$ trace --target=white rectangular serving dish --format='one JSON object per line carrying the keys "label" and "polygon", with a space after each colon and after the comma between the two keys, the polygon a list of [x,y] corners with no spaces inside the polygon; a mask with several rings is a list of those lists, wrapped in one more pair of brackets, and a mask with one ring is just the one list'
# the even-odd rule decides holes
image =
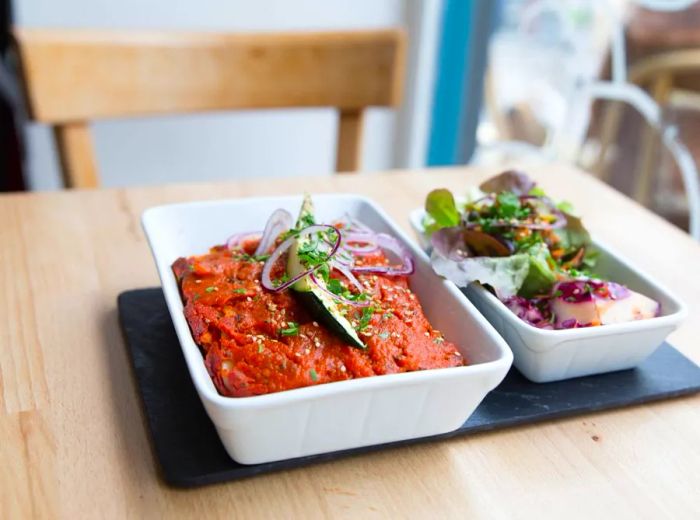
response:
{"label": "white rectangular serving dish", "polygon": [[281,207],[296,215],[301,204],[302,196],[242,199],[176,204],[150,208],[143,213],[142,223],[152,250],[169,310],[195,387],[229,455],[239,463],[253,464],[434,435],[451,431],[462,425],[490,390],[501,382],[512,363],[512,354],[501,337],[455,286],[434,274],[426,254],[410,241],[406,236],[374,202],[355,195],[316,195],[314,199],[318,221],[327,222],[348,213],[376,230],[396,236],[416,257],[416,271],[409,284],[418,297],[430,322],[457,346],[471,365],[467,366],[364,378],[313,386],[259,396],[236,398],[223,397],[215,389],[183,313],[183,306],[171,265],[179,257],[206,253],[211,246],[223,243],[231,234],[263,228],[271,212]]}
{"label": "white rectangular serving dish", "polygon": [[[464,290],[467,296],[504,338],[513,351],[515,367],[531,381],[542,383],[632,368],[638,365],[658,348],[670,333],[677,328],[687,313],[685,306],[666,289],[638,270],[628,261],[608,246],[594,240],[594,247],[601,252],[596,270],[601,276],[624,285],[661,303],[661,315],[652,319],[594,327],[560,330],[543,330],[526,323],[509,310],[498,298],[479,284],[471,284]],[[424,249],[429,247],[422,224],[425,211],[417,208],[410,214],[410,221]]]}

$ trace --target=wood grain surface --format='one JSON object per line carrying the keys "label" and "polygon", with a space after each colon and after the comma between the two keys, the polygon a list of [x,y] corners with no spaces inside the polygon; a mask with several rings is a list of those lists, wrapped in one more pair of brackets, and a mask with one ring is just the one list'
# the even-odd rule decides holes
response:
{"label": "wood grain surface", "polygon": [[245,33],[209,33],[27,29],[16,28],[13,32],[19,56],[30,115],[34,120],[53,125],[66,188],[93,188],[100,185],[88,123],[99,119],[202,111],[305,107],[333,107],[340,110],[336,164],[339,171],[348,172],[360,170],[364,112],[370,106],[398,106],[402,97],[405,60],[405,32],[401,29],[323,32]]}
{"label": "wood grain surface", "polygon": [[[138,219],[144,208],[168,202],[301,192],[358,192],[378,200],[401,225],[408,229],[407,216],[431,188],[444,186],[460,192],[495,171],[458,169],[452,170],[202,184],[1,196],[0,329],[0,518],[331,518],[700,518],[700,395],[681,399],[435,443],[393,449],[233,483],[186,491],[168,488],[159,480],[116,312],[116,295],[123,290],[159,284]],[[573,201],[595,236],[606,241],[679,295],[691,307],[687,321],[669,340],[685,354],[700,363],[700,246],[686,235],[589,176],[558,166],[549,166],[532,173],[553,196]]]}
{"label": "wood grain surface", "polygon": [[323,32],[243,33],[211,33],[25,29],[15,29],[13,33],[19,50],[31,116],[39,122],[54,123],[165,113],[177,113],[208,110],[325,106],[343,109],[360,109],[369,106],[396,106],[400,101],[403,82],[405,35],[401,29]]}

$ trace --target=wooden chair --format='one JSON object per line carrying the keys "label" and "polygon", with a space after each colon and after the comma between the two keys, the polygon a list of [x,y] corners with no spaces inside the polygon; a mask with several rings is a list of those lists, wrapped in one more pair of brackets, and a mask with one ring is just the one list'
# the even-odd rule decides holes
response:
{"label": "wooden chair", "polygon": [[99,183],[88,121],[96,119],[216,110],[261,109],[296,107],[336,107],[340,113],[336,167],[338,171],[356,171],[360,165],[363,119],[368,106],[397,106],[402,96],[405,47],[404,33],[398,29],[347,32],[235,34],[14,29],[13,33],[19,53],[30,117],[34,120],[54,127],[66,187],[96,187]]}
{"label": "wooden chair", "polygon": [[[629,81],[647,90],[656,102],[663,107],[700,111],[700,93],[691,91],[678,84],[684,75],[700,73],[700,49],[685,49],[650,56],[633,65],[628,72]],[[641,129],[641,141],[639,147],[640,158],[636,174],[637,181],[633,195],[636,201],[649,205],[655,166],[659,151],[657,131],[647,125]],[[624,106],[618,103],[611,103],[603,113],[600,138],[601,146],[594,170],[600,178],[607,181],[610,173],[605,163],[605,159],[620,130]]]}

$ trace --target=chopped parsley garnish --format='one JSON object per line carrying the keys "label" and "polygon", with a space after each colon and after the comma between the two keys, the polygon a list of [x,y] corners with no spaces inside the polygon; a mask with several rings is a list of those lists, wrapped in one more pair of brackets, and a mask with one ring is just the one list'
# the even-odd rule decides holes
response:
{"label": "chopped parsley garnish", "polygon": [[308,242],[303,243],[298,249],[297,252],[299,258],[304,265],[308,267],[312,267],[323,264],[327,261],[329,257],[327,252],[322,250],[321,247],[322,242],[318,240],[319,239],[315,237]]}
{"label": "chopped parsley garnish", "polygon": [[311,376],[312,381],[316,382],[318,379],[318,375],[314,368],[309,371],[310,378]]}
{"label": "chopped parsley garnish", "polygon": [[210,286],[205,289],[205,291],[208,293],[210,293],[216,290],[217,290],[217,288],[213,286]]}
{"label": "chopped parsley garnish", "polygon": [[343,284],[338,279],[334,278],[330,278],[327,282],[327,288],[333,293],[339,295],[343,294],[346,290]]}
{"label": "chopped parsley garnish", "polygon": [[243,288],[236,288],[232,290],[234,291],[233,292],[237,294],[246,294],[247,290]]}
{"label": "chopped parsley garnish", "polygon": [[258,353],[262,353],[264,351],[264,347],[262,343],[261,342],[258,346]]}
{"label": "chopped parsley garnish", "polygon": [[528,235],[516,240],[516,248],[517,252],[525,251],[536,245],[544,242],[544,241],[540,233],[536,231],[534,231]]}
{"label": "chopped parsley garnish", "polygon": [[286,272],[279,278],[273,281],[273,286],[277,287],[288,281],[289,281],[289,276]]}
{"label": "chopped parsley garnish", "polygon": [[574,278],[592,278],[596,276],[588,269],[584,268],[579,269],[573,268],[569,268],[568,271],[569,275]]}
{"label": "chopped parsley garnish", "polygon": [[518,196],[511,192],[506,191],[498,194],[496,198],[499,215],[506,219],[517,217],[515,216],[521,208],[521,205]]}
{"label": "chopped parsley garnish", "polygon": [[190,271],[194,271],[194,265],[192,264],[188,264],[188,268]]}
{"label": "chopped parsley garnish", "polygon": [[362,313],[359,320],[358,325],[356,330],[361,331],[368,327],[375,309],[371,305],[362,309]]}
{"label": "chopped parsley garnish", "polygon": [[279,330],[279,334],[283,336],[291,336],[298,335],[299,333],[299,327],[298,323],[290,321],[288,322],[287,323],[287,327]]}
{"label": "chopped parsley garnish", "polygon": [[318,277],[327,282],[329,281],[330,275],[330,267],[326,264],[322,264],[316,269],[315,273]]}
{"label": "chopped parsley garnish", "polygon": [[310,226],[315,224],[315,221],[314,216],[310,213],[304,213],[300,218],[300,223],[302,228]]}

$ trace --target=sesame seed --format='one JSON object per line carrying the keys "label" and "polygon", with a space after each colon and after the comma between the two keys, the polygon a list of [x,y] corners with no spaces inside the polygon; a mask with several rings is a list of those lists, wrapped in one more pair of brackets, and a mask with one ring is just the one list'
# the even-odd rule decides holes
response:
{"label": "sesame seed", "polygon": [[430,336],[429,332],[426,331],[424,334],[427,338],[428,337]]}
{"label": "sesame seed", "polygon": [[341,365],[340,369],[342,373],[343,372],[346,372],[347,370],[345,366],[346,365]]}
{"label": "sesame seed", "polygon": [[318,327],[320,325],[315,321],[312,322],[312,323],[314,327]]}
{"label": "sesame seed", "polygon": [[246,296],[246,301],[248,302],[252,302],[252,299],[249,295],[247,298]]}
{"label": "sesame seed", "polygon": [[199,284],[203,281],[201,279],[197,279],[196,278],[195,283]]}
{"label": "sesame seed", "polygon": [[311,351],[308,347],[306,350],[305,348],[305,352],[307,355],[311,353]]}

